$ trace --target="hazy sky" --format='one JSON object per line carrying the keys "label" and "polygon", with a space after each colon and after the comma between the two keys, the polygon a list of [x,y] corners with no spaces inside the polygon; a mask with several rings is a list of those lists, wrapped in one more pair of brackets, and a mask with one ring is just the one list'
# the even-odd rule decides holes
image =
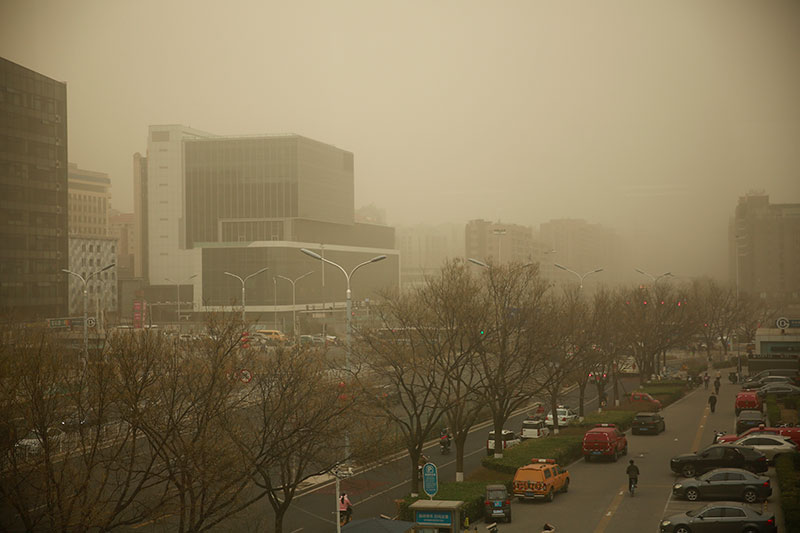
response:
{"label": "hazy sky", "polygon": [[581,218],[613,227],[658,245],[658,251],[643,253],[639,267],[655,270],[724,273],[727,223],[738,197],[754,189],[765,190],[773,203],[800,202],[800,1],[741,0],[596,0],[300,1],[70,1],[0,0],[0,55],[68,84],[69,158],[82,167],[111,174],[115,207],[132,211],[132,153],[145,150],[148,124],[180,123],[218,134],[297,133],[353,151],[356,163],[356,206],[371,203],[386,208],[390,224],[461,222],[477,217],[532,226],[552,218]]}

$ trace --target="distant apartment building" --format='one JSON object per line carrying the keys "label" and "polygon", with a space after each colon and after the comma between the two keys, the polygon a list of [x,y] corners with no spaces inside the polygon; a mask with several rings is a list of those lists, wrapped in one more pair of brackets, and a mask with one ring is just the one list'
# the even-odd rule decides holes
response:
{"label": "distant apartment building", "polygon": [[[106,236],[71,236],[69,240],[69,270],[80,274],[87,280],[86,287],[87,292],[86,297],[88,316],[97,318],[99,327],[105,325],[104,318],[110,312],[115,312],[117,308],[117,270],[113,268],[100,272],[103,268],[115,263],[117,242],[114,237]],[[69,302],[69,314],[74,317],[83,316],[84,307],[84,283],[75,276],[70,275],[69,286],[70,291]]]}
{"label": "distant apartment building", "polygon": [[[218,311],[241,305],[242,283],[226,271],[244,278],[267,266],[269,271],[246,281],[247,316],[263,322],[277,320],[276,316],[336,305],[343,309],[346,280],[337,268],[322,264],[299,251],[306,247],[349,269],[378,255],[387,255],[385,262],[359,270],[354,286],[354,299],[370,297],[379,289],[399,283],[399,255],[395,249],[394,228],[355,222],[353,153],[299,135],[219,136],[177,125],[150,126],[145,172],[140,172],[140,186],[134,195],[146,211],[146,218],[137,210],[136,218],[146,243],[146,275],[149,281],[148,301],[154,319],[176,316],[178,294],[182,313]],[[296,285],[295,305],[292,301],[292,287],[284,278],[295,279],[307,272],[314,272]]]}
{"label": "distant apartment building", "polygon": [[549,248],[550,255],[548,261],[551,267],[552,279],[559,283],[579,281],[578,276],[562,269],[552,267],[557,264],[576,272],[581,276],[600,267],[604,271],[587,278],[587,282],[615,283],[626,277],[631,278],[621,270],[621,240],[615,232],[598,224],[593,224],[581,219],[556,219],[540,224],[538,239]]}
{"label": "distant apartment building", "polygon": [[467,222],[465,233],[465,248],[466,256],[483,261],[492,261],[497,264],[513,262],[529,262],[534,259],[535,247],[532,228],[526,226],[496,222],[492,222],[480,219]]}
{"label": "distant apartment building", "polygon": [[401,259],[401,283],[403,287],[409,287],[423,283],[426,276],[434,275],[439,271],[446,260],[464,257],[464,245],[465,233],[462,225],[454,224],[444,224],[440,225],[419,225],[407,227],[398,227],[396,231],[396,240]]}
{"label": "distant apartment building", "polygon": [[107,237],[109,232],[109,216],[111,192],[111,181],[107,174],[79,168],[76,163],[69,163],[68,176],[68,200],[69,222],[69,235]]}
{"label": "distant apartment building", "polygon": [[68,267],[67,128],[67,85],[0,57],[0,312],[21,321],[65,316],[68,308],[68,281],[62,270]]}
{"label": "distant apartment building", "polygon": [[134,270],[136,250],[137,248],[135,238],[135,217],[133,213],[122,213],[112,209],[109,218],[110,234],[117,240],[116,257],[116,268],[119,279],[129,279],[134,277]]}
{"label": "distant apartment building", "polygon": [[[111,181],[108,174],[81,168],[70,162],[68,173],[69,254],[69,270],[89,280],[86,285],[88,301],[93,305],[87,305],[87,309],[96,317],[100,325],[104,324],[103,318],[110,312],[115,312],[117,307],[117,281],[119,273],[116,267],[117,239],[111,235],[110,223]],[[83,316],[84,284],[76,275],[69,275],[69,312],[71,316]],[[101,273],[99,271],[112,263],[115,267]]]}
{"label": "distant apartment building", "polygon": [[800,204],[770,204],[768,195],[761,193],[752,193],[740,198],[729,227],[729,264],[730,278],[740,292],[771,300],[798,302],[800,298]]}

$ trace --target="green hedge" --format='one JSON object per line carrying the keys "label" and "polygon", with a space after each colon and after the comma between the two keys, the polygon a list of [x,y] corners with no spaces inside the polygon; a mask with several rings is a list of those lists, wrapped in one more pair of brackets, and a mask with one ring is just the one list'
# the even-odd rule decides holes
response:
{"label": "green hedge", "polygon": [[482,465],[491,470],[513,475],[519,467],[530,463],[532,458],[551,458],[561,465],[567,464],[581,457],[583,435],[565,435],[551,436],[544,438],[526,440],[514,447],[504,450],[502,458],[486,457],[482,461]]}
{"label": "green hedge", "polygon": [[686,389],[686,383],[681,381],[671,381],[669,382],[661,382],[649,383],[641,386],[641,390],[659,398],[658,398],[662,403],[662,407],[665,407],[676,401],[685,395]]}
{"label": "green hedge", "polygon": [[798,477],[798,471],[800,471],[800,454],[796,453],[791,455],[781,455],[776,458],[775,465],[776,473],[778,484],[781,494],[780,499],[787,531],[800,531],[800,477]]}
{"label": "green hedge", "polygon": [[622,432],[631,427],[634,418],[637,412],[628,410],[622,410],[608,409],[601,412],[594,412],[584,417],[583,421],[577,424],[582,427],[592,427],[596,424],[601,423],[614,423]]}
{"label": "green hedge", "polygon": [[[484,507],[485,489],[486,485],[492,483],[482,482],[461,482],[459,483],[452,482],[448,483],[440,483],[439,490],[434,498],[436,500],[464,501],[463,514],[469,518],[471,523],[483,519],[484,513]],[[429,499],[424,495],[420,497],[411,498],[410,496],[398,502],[398,512],[400,520],[413,521],[413,515],[410,509],[410,505],[414,502],[421,499]],[[497,481],[498,484],[505,484],[511,493],[510,482]]]}
{"label": "green hedge", "polygon": [[781,420],[780,408],[778,406],[777,401],[774,395],[771,394],[766,397],[766,410],[769,421],[769,425],[773,426],[779,423]]}

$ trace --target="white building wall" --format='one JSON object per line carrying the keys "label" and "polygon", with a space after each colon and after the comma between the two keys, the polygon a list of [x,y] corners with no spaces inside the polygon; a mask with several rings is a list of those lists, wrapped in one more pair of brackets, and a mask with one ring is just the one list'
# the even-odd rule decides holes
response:
{"label": "white building wall", "polygon": [[185,249],[185,240],[184,171],[183,140],[187,138],[207,138],[215,135],[179,125],[157,125],[149,127],[148,144],[148,214],[149,278],[151,285],[167,284],[166,278],[180,282],[195,274],[200,274],[196,266],[199,262],[195,257],[198,251]]}
{"label": "white building wall", "polygon": [[[80,275],[85,279],[95,272],[116,261],[116,248],[117,242],[116,238],[101,237],[97,238],[85,237],[69,237],[69,270]],[[117,307],[117,275],[115,267],[107,271],[91,276],[87,284],[88,300],[88,315],[99,318],[101,314],[110,311],[115,311]],[[67,274],[69,279],[69,313],[71,317],[82,317],[84,301],[83,288],[83,282],[71,274]]]}

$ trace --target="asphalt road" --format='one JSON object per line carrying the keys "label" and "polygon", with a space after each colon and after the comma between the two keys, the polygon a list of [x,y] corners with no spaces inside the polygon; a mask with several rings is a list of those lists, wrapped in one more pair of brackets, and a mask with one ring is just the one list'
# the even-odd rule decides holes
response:
{"label": "asphalt road", "polygon": [[[724,380],[720,392],[720,400],[715,413],[710,413],[706,405],[709,392],[701,387],[663,410],[668,429],[659,435],[628,435],[629,455],[616,462],[585,462],[581,460],[567,466],[571,479],[569,493],[557,495],[554,502],[512,503],[513,522],[509,524],[498,524],[498,531],[505,533],[538,533],[545,521],[555,525],[558,533],[624,533],[657,532],[662,517],[702,506],[704,502],[694,503],[671,499],[671,487],[679,478],[669,469],[669,459],[674,455],[695,451],[712,443],[714,430],[733,433],[735,424],[734,399],[740,387]],[[641,472],[638,489],[633,498],[627,493],[626,467],[630,458],[634,459]],[[774,492],[766,506],[767,512],[774,512],[776,497]],[[776,483],[773,468],[769,472],[774,490]],[[485,525],[479,524],[479,530],[485,531]],[[762,510],[762,504],[756,504],[755,508]]]}
{"label": "asphalt road", "polygon": [[[411,464],[406,454],[399,455],[379,467],[358,474],[341,482],[342,490],[347,492],[354,506],[354,518],[375,517],[381,515],[396,516],[395,500],[402,498],[410,492]],[[284,520],[284,533],[335,533],[335,485],[331,482],[318,485],[294,500]],[[235,530],[243,533],[251,531],[272,531],[272,511],[266,503],[252,507],[233,519],[225,522],[225,531]],[[486,440],[490,422],[485,422],[474,427],[466,442],[465,475],[480,467],[481,460],[486,454]],[[423,452],[438,466],[440,481],[455,481],[455,450],[445,457],[439,454],[438,443],[433,442]],[[529,410],[524,408],[506,424],[506,428],[519,431],[522,422]],[[590,386],[587,390],[586,413],[597,410],[596,388]],[[564,394],[561,403],[577,408],[577,390],[571,390]],[[638,385],[638,377],[621,379],[620,395],[625,389],[629,392]],[[160,531],[154,523],[148,528],[143,528],[138,531]]]}

